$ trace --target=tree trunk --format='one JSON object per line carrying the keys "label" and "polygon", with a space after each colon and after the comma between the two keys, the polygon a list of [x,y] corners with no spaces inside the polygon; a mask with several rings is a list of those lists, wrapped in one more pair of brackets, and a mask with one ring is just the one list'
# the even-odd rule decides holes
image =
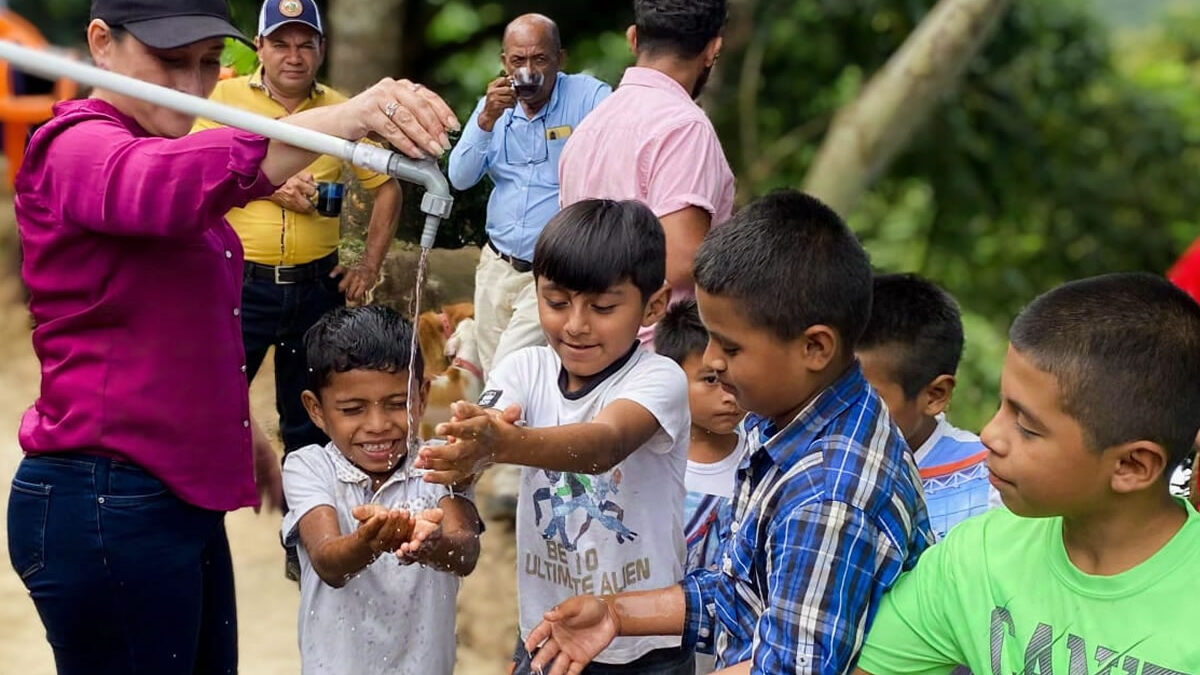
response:
{"label": "tree trunk", "polygon": [[399,78],[402,74],[401,61],[406,0],[336,0],[336,10],[326,13],[330,24],[329,49],[329,69],[331,84],[346,95],[355,95],[385,77]]}
{"label": "tree trunk", "polygon": [[964,69],[987,41],[1009,4],[1008,0],[941,0],[882,68],[866,85],[858,98],[838,112],[805,180],[804,190],[821,199],[842,215],[848,216],[871,183],[909,142],[916,131],[957,82]]}

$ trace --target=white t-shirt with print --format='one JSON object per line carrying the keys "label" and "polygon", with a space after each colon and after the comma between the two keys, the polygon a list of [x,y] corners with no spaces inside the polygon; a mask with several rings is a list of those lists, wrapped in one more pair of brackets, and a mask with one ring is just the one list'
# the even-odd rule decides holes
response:
{"label": "white t-shirt with print", "polygon": [[[684,551],[682,519],[690,419],[686,376],[675,362],[637,348],[579,392],[564,395],[565,378],[559,357],[550,347],[532,347],[512,353],[493,369],[480,404],[502,410],[515,403],[521,406],[525,423],[534,429],[590,422],[605,408],[621,398],[641,405],[660,422],[659,432],[610,471],[599,475],[568,474],[524,467],[517,511],[517,566],[521,635],[526,638],[549,608],[576,594],[601,594],[661,588],[678,582],[683,573]],[[617,638],[595,661],[612,664],[628,663],[655,649],[679,647],[679,637]]]}
{"label": "white t-shirt with print", "polygon": [[353,532],[359,525],[351,513],[356,506],[373,503],[412,511],[438,507],[440,500],[449,494],[446,487],[425,482],[402,466],[373,494],[369,477],[350,462],[331,443],[325,446],[312,445],[289,454],[283,466],[283,485],[290,510],[282,521],[282,534],[286,542],[297,544],[301,566],[301,599],[298,624],[303,675],[324,675],[331,673],[422,675],[451,675],[455,661],[455,615],[459,578],[452,574],[417,565],[402,566],[394,555],[381,556],[337,590],[319,578],[303,545],[299,545],[299,522],[307,513],[320,506],[334,507],[342,534]]}

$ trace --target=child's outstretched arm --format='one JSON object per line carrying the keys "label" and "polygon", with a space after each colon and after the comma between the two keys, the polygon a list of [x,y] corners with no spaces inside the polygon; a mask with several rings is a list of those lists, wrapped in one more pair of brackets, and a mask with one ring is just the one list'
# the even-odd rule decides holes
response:
{"label": "child's outstretched arm", "polygon": [[579,672],[617,637],[665,635],[679,635],[683,633],[685,617],[685,600],[681,586],[675,586],[649,591],[629,592],[600,597],[588,595],[575,596],[548,611],[543,620],[531,633],[525,645],[532,655],[532,671],[556,675]]}
{"label": "child's outstretched arm", "polygon": [[413,529],[413,520],[409,512],[392,510],[376,505],[355,507],[354,516],[361,524],[354,532],[343,535],[340,531],[336,510],[330,506],[322,506],[313,509],[299,521],[300,540],[308,554],[314,569],[324,582],[335,588],[342,588],[352,576],[362,570],[382,554],[396,550],[409,538]]}
{"label": "child's outstretched arm", "polygon": [[417,514],[411,539],[400,547],[398,553],[402,562],[407,563],[417,562],[460,576],[467,576],[472,572],[478,560],[480,549],[479,545],[480,519],[473,503],[469,500],[455,496],[446,496],[440,500],[438,509],[433,509]]}
{"label": "child's outstretched arm", "polygon": [[643,406],[630,400],[619,399],[607,406],[590,422],[543,428],[528,428],[515,424],[521,412],[511,408],[502,412],[460,402],[454,405],[454,420],[438,426],[437,433],[452,440],[445,445],[422,448],[416,467],[431,470],[425,480],[445,484],[458,482],[494,463],[516,464],[549,470],[591,474],[603,473],[613,468],[650,439],[661,427],[658,419]]}

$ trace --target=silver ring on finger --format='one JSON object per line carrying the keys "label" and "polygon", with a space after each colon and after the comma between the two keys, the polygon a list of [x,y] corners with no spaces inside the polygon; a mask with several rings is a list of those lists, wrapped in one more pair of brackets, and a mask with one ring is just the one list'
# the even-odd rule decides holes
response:
{"label": "silver ring on finger", "polygon": [[400,105],[398,102],[393,101],[387,104],[384,109],[384,113],[387,118],[392,119],[398,110]]}

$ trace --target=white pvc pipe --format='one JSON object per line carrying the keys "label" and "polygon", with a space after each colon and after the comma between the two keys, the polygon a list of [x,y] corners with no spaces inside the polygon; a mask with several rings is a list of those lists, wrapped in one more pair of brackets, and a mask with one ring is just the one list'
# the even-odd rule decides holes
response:
{"label": "white pvc pipe", "polygon": [[433,160],[414,160],[369,143],[355,142],[297,126],[98,68],[62,56],[0,40],[0,59],[19,69],[50,80],[65,78],[82,84],[150,102],[160,106],[260,135],[309,151],[332,156],[360,167],[421,185],[427,190],[421,208],[428,216],[420,244],[428,249],[432,247],[440,219],[448,216],[453,201],[446,179]]}

